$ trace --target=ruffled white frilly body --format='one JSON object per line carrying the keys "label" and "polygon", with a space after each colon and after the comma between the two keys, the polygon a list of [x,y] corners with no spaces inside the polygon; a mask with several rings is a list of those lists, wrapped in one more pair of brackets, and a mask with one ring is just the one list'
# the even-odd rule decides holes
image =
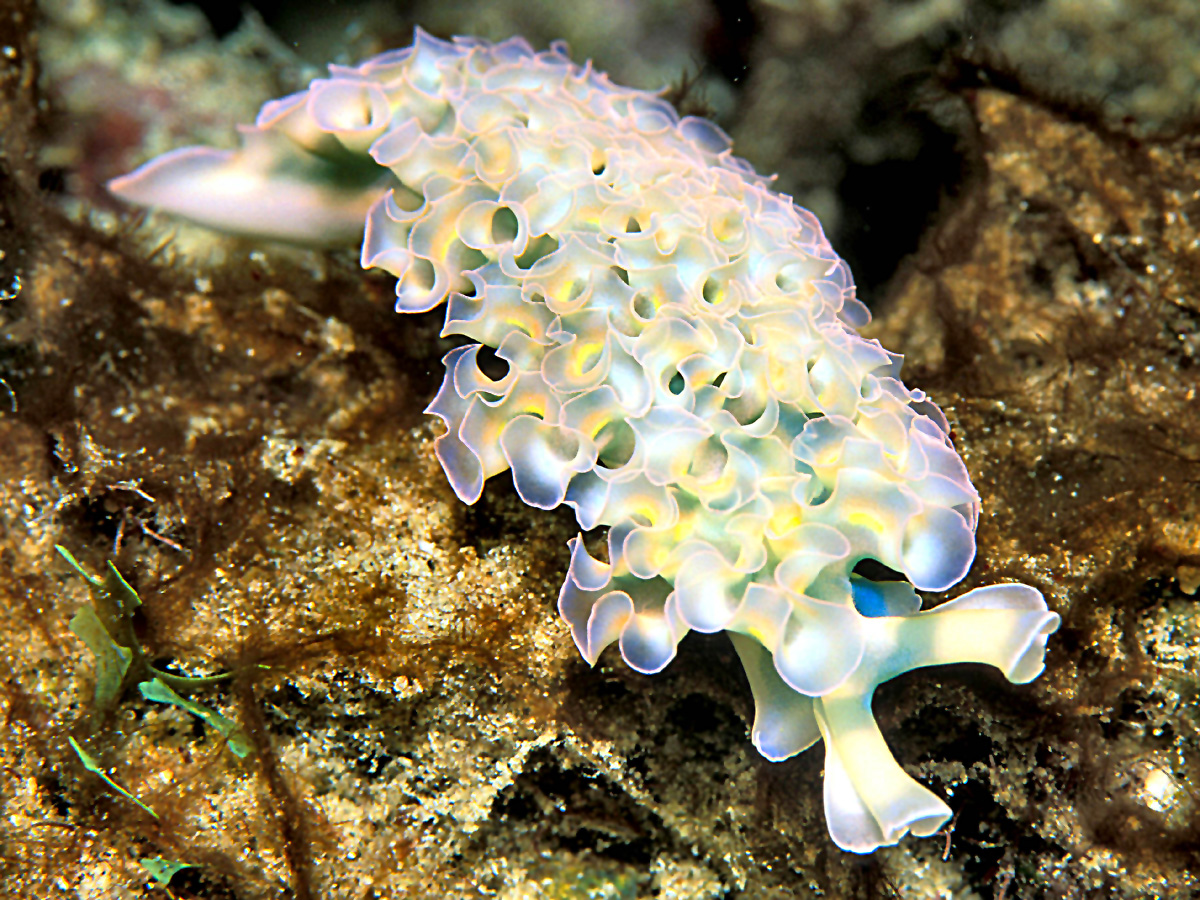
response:
{"label": "ruffled white frilly body", "polygon": [[[537,508],[571,505],[582,529],[609,527],[607,561],[596,560],[577,537],[558,607],[589,664],[614,641],[630,667],[649,674],[666,667],[687,631],[729,631],[749,677],[757,706],[753,743],[768,760],[784,760],[823,738],[826,747],[825,810],[836,844],[859,853],[941,828],[951,810],[899,768],[879,733],[869,706],[877,684],[917,667],[972,660],[995,665],[1016,683],[1040,673],[1047,637],[1059,624],[1036,590],[1019,584],[984,587],[924,613],[914,589],[945,591],[963,578],[973,560],[979,501],[937,406],[898,380],[901,358],[855,332],[870,317],[817,221],[731,153],[727,136],[706,120],[680,116],[654,94],[613,85],[602,73],[572,63],[561,45],[537,54],[523,41],[436,40],[418,30],[414,44],[313,82],[308,90],[266,104],[236,152],[190,147],[162,156],[110,185],[122,197],[232,232],[300,242],[362,242],[362,263],[396,275],[398,311],[424,311],[448,302],[444,332],[469,341],[445,356],[446,380],[428,409],[447,425],[435,448],[455,492],[468,504],[478,499],[488,478],[511,468],[519,496]],[[855,574],[862,560],[875,560],[908,579],[876,582]],[[492,348],[503,375],[480,368],[482,348]]]}

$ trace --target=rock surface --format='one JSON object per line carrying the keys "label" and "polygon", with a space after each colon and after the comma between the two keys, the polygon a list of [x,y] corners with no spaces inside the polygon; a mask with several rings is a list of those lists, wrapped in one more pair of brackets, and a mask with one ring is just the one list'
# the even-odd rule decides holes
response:
{"label": "rock surface", "polygon": [[[948,797],[958,816],[945,840],[909,841],[860,860],[829,843],[821,813],[819,752],[776,765],[760,761],[747,740],[751,701],[725,638],[691,636],[663,674],[643,678],[606,658],[589,671],[553,610],[573,519],[526,508],[507,483],[491,484],[471,509],[454,498],[430,451],[435,428],[419,414],[440,381],[439,315],[395,317],[387,279],[360,272],[353,254],[322,255],[239,243],[152,221],[119,221],[98,187],[106,177],[175,143],[208,140],[306,76],[303,64],[256,27],[214,41],[200,15],[147,3],[47,2],[35,41],[31,3],[0,13],[0,544],[3,653],[0,894],[105,899],[165,894],[139,859],[191,863],[169,882],[176,898],[553,897],[1164,897],[1199,891],[1200,716],[1196,707],[1200,625],[1193,574],[1200,565],[1200,508],[1198,138],[1150,133],[1176,114],[1120,124],[1133,99],[1108,116],[1064,95],[1073,78],[970,59],[942,67],[936,109],[958,134],[956,192],[888,284],[872,334],[907,356],[906,377],[942,403],[983,500],[979,555],[968,584],[1012,578],[1038,585],[1064,619],[1039,681],[1016,689],[990,670],[954,668],[913,673],[881,689],[880,725],[910,771]],[[869,96],[900,95],[894,48],[929,59],[968,15],[991,25],[994,46],[1016,55],[1008,34],[1052,34],[1065,4],[1043,3],[1013,14],[955,4],[909,3],[916,25],[879,24],[891,3],[753,4],[749,85],[709,75],[744,154],[803,194],[834,196],[841,178],[835,161],[807,188],[780,163],[807,134],[796,119],[769,126],[792,78],[796,55],[856,33],[864,45],[826,78]],[[256,751],[240,760],[188,713],[129,694],[107,715],[91,707],[92,657],[66,626],[89,595],[52,551],[63,543],[93,572],[111,558],[143,600],[135,633],[155,663],[185,673],[234,672],[232,680],[195,697],[241,725]],[[678,26],[661,57],[670,73],[693,52],[719,57],[699,30]],[[621,82],[651,78],[620,61],[658,45],[648,30],[600,61]],[[505,6],[492,5],[492,22],[424,20],[426,27],[506,36]],[[158,818],[111,791],[68,745],[69,735]],[[666,3],[629,10],[631,28],[675,19]],[[858,115],[847,113],[846,132],[869,141]]]}

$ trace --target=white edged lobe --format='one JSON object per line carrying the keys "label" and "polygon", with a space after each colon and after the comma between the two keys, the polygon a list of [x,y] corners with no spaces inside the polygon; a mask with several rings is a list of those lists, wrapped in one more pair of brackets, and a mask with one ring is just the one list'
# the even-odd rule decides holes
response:
{"label": "white edged lobe", "polygon": [[793,690],[778,675],[769,652],[756,639],[730,631],[730,637],[746,671],[755,703],[755,715],[751,734],[752,742],[760,754],[769,761],[778,762],[789,758],[812,746],[821,736],[813,708],[813,699]]}

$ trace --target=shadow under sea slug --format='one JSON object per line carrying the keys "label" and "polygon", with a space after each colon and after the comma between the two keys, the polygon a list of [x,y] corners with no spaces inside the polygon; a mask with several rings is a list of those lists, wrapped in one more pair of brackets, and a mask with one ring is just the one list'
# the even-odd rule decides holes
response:
{"label": "shadow under sea slug", "polygon": [[[307,243],[362,243],[362,264],[395,275],[398,312],[418,312],[448,303],[443,333],[475,341],[447,354],[445,381],[428,409],[447,425],[435,451],[458,497],[474,504],[488,478],[510,469],[522,500],[538,508],[573,507],[581,529],[608,526],[608,561],[595,560],[576,537],[558,606],[582,655],[592,665],[612,642],[639,673],[663,670],[688,630],[730,633],[756,699],[753,745],[769,760],[782,760],[825,741],[824,807],[835,844],[859,853],[941,828],[951,810],[898,766],[875,723],[870,702],[878,684],[917,667],[969,661],[995,665],[1014,683],[1030,682],[1042,669],[1047,637],[1060,623],[1036,589],[1015,583],[982,587],[925,612],[915,590],[944,591],[962,580],[974,557],[979,502],[938,406],[899,380],[901,358],[855,332],[870,317],[817,221],[731,153],[728,136],[706,120],[683,116],[653,93],[616,86],[603,74],[571,62],[561,44],[536,54],[525,41],[437,40],[418,30],[413,46],[331,71],[304,91],[266,104],[234,152],[191,147],[167,154],[110,183],[115,195],[229,232]],[[909,580],[875,582],[854,571],[862,560],[875,560]],[[483,344],[508,365],[499,379],[484,374],[477,358]]]}

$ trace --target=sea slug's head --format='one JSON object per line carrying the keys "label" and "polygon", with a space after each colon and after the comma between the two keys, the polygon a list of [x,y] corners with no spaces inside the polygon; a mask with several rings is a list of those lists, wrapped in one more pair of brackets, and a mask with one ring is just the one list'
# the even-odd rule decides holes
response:
{"label": "sea slug's head", "polygon": [[297,243],[336,246],[360,242],[368,210],[398,182],[366,155],[367,148],[391,125],[392,107],[382,87],[352,69],[334,67],[330,78],[313,81],[308,90],[264,104],[254,125],[237,128],[243,145],[236,151],[193,146],[168,153],[109,183],[110,192],[131,203],[158,208],[206,226],[229,233]]}

